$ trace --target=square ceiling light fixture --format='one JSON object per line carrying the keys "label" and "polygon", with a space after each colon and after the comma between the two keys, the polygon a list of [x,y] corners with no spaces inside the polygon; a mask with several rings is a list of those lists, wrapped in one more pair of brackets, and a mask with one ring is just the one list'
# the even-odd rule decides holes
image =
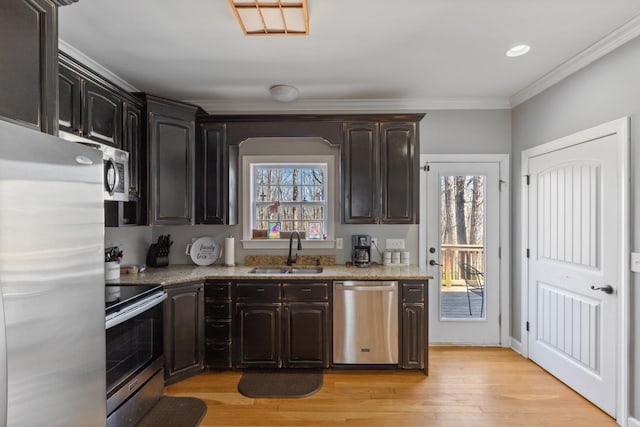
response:
{"label": "square ceiling light fixture", "polygon": [[308,35],[308,21],[307,0],[229,0],[229,4],[234,12],[243,31],[247,35]]}

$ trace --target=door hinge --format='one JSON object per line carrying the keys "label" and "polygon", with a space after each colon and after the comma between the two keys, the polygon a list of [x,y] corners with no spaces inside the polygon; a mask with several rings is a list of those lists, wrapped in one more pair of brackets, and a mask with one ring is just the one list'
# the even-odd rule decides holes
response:
{"label": "door hinge", "polygon": [[530,258],[530,250],[528,247],[526,250],[526,258]]}
{"label": "door hinge", "polygon": [[528,333],[530,329],[530,325],[528,320],[526,323],[526,330]]}
{"label": "door hinge", "polygon": [[530,185],[530,175],[526,175],[526,185]]}
{"label": "door hinge", "polygon": [[503,191],[502,190],[502,185],[507,182],[505,181],[500,179],[498,182],[499,192]]}
{"label": "door hinge", "polygon": [[501,247],[499,247],[498,250],[498,258],[501,259]]}
{"label": "door hinge", "polygon": [[428,172],[430,171],[430,167],[428,163],[426,163],[422,168],[423,171]]}
{"label": "door hinge", "polygon": [[502,316],[503,315],[499,314],[498,319],[498,326],[501,326],[501,320]]}

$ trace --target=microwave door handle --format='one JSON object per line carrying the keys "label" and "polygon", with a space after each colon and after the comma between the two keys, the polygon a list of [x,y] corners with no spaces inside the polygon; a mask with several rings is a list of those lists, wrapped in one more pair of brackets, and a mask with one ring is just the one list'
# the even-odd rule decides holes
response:
{"label": "microwave door handle", "polygon": [[105,325],[106,329],[116,326],[159,304],[163,302],[167,298],[167,294],[163,292],[162,296],[153,299],[148,302],[137,307],[113,318],[106,320]]}

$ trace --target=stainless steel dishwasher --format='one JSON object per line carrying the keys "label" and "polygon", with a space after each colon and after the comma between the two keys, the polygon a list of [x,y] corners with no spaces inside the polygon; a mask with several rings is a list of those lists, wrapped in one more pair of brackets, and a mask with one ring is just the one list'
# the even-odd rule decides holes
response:
{"label": "stainless steel dishwasher", "polygon": [[398,281],[334,281],[333,286],[333,364],[398,364]]}

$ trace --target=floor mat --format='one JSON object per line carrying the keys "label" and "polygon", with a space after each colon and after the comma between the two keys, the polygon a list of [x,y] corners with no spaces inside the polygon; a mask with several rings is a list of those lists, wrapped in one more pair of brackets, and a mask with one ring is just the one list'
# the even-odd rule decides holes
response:
{"label": "floor mat", "polygon": [[135,427],[196,427],[199,425],[207,411],[207,406],[202,400],[191,397],[184,397],[162,396],[158,402],[142,419]]}
{"label": "floor mat", "polygon": [[238,385],[238,391],[246,397],[255,398],[300,398],[307,397],[315,393],[321,389],[323,382],[323,374],[321,370],[309,370],[305,369],[293,370],[287,370],[281,369],[277,370],[260,371],[250,370],[244,371]]}

